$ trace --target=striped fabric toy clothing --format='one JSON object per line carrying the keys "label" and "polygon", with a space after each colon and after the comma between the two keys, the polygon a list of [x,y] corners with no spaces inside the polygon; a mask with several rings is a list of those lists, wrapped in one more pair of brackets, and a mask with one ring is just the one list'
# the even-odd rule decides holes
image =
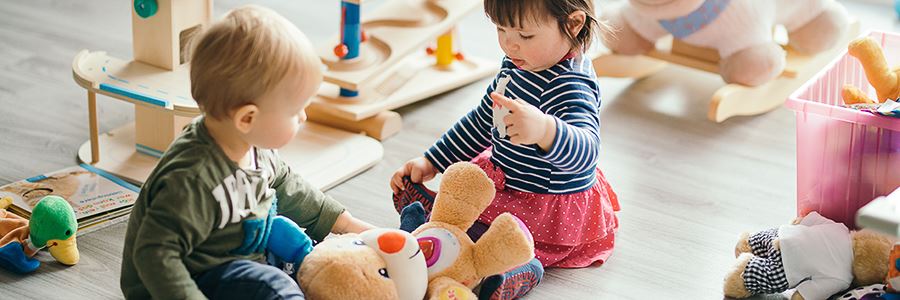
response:
{"label": "striped fabric toy clothing", "polygon": [[[425,157],[441,172],[455,162],[469,161],[493,145],[491,162],[501,168],[506,177],[506,187],[518,191],[545,194],[568,194],[587,190],[597,182],[595,173],[600,145],[599,120],[600,93],[591,61],[582,55],[565,59],[546,70],[535,72],[518,69],[508,57],[504,58],[500,72],[488,88],[479,105],[460,120],[425,153]],[[513,99],[520,99],[538,108],[543,112],[554,117],[556,124],[556,135],[551,148],[546,153],[536,145],[513,145],[508,137],[500,138],[492,121],[492,100],[489,95],[497,85],[498,79],[507,76],[511,78],[504,95]]]}
{"label": "striped fabric toy clothing", "polygon": [[764,294],[779,293],[788,289],[789,285],[784,268],[780,251],[773,246],[773,241],[778,238],[778,229],[774,228],[768,230],[757,232],[749,237],[749,242],[752,252],[755,256],[751,259],[743,273],[744,284],[748,291],[754,294]]}

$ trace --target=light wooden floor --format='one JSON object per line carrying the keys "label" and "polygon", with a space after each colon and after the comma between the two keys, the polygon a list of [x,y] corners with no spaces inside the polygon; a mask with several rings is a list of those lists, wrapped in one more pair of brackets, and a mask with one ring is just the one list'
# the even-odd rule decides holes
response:
{"label": "light wooden floor", "polygon": [[[618,193],[622,206],[617,251],[603,267],[572,270],[550,270],[529,299],[720,299],[723,275],[733,264],[733,245],[739,232],[763,229],[789,221],[795,213],[795,156],[794,115],[785,108],[753,118],[737,118],[718,125],[705,120],[707,99],[721,83],[718,77],[672,66],[658,74],[641,81],[600,79],[603,96],[602,117],[602,168]],[[88,138],[85,92],[72,81],[70,64],[78,49],[104,50],[118,57],[131,57],[130,1],[0,0],[0,175],[0,185],[75,164],[76,149]],[[482,81],[403,109],[404,131],[384,143],[385,159],[373,168],[327,192],[358,216],[379,226],[397,226],[397,218],[390,203],[389,176],[403,162],[419,154],[479,100],[487,81]],[[51,298],[93,299],[122,297],[118,284],[125,225],[121,223],[78,238],[82,261],[74,267],[60,267],[46,253],[38,257],[45,263],[35,275],[19,276],[0,270],[0,299]],[[242,3],[255,2],[277,9],[316,41],[322,41],[338,31],[338,1],[226,1],[215,1],[217,15]],[[501,56],[492,26],[479,10],[463,20],[462,44],[467,54],[495,58]],[[882,6],[856,2],[844,2],[850,11],[860,16],[863,29],[899,30],[893,12]],[[131,105],[99,96],[102,132],[132,121]]]}

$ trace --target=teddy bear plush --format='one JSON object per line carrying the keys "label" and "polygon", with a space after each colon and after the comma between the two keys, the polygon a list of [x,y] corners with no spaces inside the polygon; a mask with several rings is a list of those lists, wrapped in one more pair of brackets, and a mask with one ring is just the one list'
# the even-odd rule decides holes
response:
{"label": "teddy bear plush", "polygon": [[[315,247],[304,259],[296,277],[306,296],[312,299],[478,299],[472,290],[485,277],[501,273],[529,262],[534,256],[533,240],[523,222],[508,213],[497,218],[477,242],[471,240],[465,232],[493,199],[495,191],[493,183],[479,167],[470,163],[457,163],[446,170],[434,203],[430,221],[421,225],[411,234],[400,230],[388,229],[369,230],[359,235],[347,234],[327,239]],[[385,232],[391,232],[390,238]]]}
{"label": "teddy bear plush", "polygon": [[603,17],[616,31],[604,32],[603,40],[607,47],[615,53],[629,55],[644,54],[653,49],[657,40],[669,35],[690,45],[714,49],[719,53],[719,72],[726,82],[754,86],[765,83],[779,75],[785,67],[785,51],[773,39],[773,28],[780,24],[787,29],[789,36],[789,47],[801,54],[814,54],[833,47],[849,24],[849,18],[844,8],[834,0],[631,0],[603,9]]}
{"label": "teddy bear plush", "polygon": [[494,198],[495,190],[493,183],[482,169],[472,163],[460,162],[449,167],[445,172],[431,212],[430,221],[418,227],[412,234],[418,239],[426,260],[429,282],[428,299],[453,299],[451,295],[467,294],[487,276],[499,274],[529,262],[534,256],[534,242],[523,222],[509,213],[498,216],[476,243],[465,233]]}
{"label": "teddy bear plush", "polygon": [[860,286],[882,283],[888,272],[889,254],[894,241],[887,236],[867,230],[857,231],[849,231],[845,225],[831,221],[815,212],[810,212],[807,216],[797,219],[791,224],[750,234],[744,232],[735,247],[736,265],[726,275],[724,282],[724,295],[733,298],[745,298],[759,294],[780,293],[789,289],[796,289],[791,300],[823,300],[852,286]]}
{"label": "teddy bear plush", "polygon": [[859,103],[874,104],[883,102],[887,100],[897,100],[900,96],[900,69],[890,69],[887,64],[883,51],[877,42],[868,36],[852,41],[848,47],[848,54],[858,59],[866,73],[866,78],[876,91],[877,99],[871,99],[858,88],[850,84],[844,85],[842,92],[842,97],[846,105]]}

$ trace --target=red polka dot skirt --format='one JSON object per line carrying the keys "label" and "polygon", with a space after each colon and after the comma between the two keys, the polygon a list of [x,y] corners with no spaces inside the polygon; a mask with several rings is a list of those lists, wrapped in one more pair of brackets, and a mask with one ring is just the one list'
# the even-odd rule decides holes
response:
{"label": "red polka dot skirt", "polygon": [[618,222],[615,212],[620,210],[617,198],[601,171],[597,168],[597,183],[589,189],[582,192],[567,194],[541,194],[517,191],[505,188],[505,178],[503,172],[490,162],[491,151],[486,151],[471,161],[483,169],[494,182],[497,192],[494,200],[479,218],[479,222],[489,224],[502,213],[509,212],[522,220],[534,236],[536,257],[545,267],[578,268],[594,265],[600,265],[606,261],[612,253]]}

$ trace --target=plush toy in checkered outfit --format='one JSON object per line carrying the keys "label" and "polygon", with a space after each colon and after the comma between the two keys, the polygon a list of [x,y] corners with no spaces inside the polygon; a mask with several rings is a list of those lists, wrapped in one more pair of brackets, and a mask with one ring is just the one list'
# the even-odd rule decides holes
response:
{"label": "plush toy in checkered outfit", "polygon": [[724,296],[736,298],[745,298],[759,294],[781,293],[789,289],[796,289],[791,300],[823,300],[850,287],[882,283],[888,271],[889,253],[894,241],[887,236],[870,231],[850,231],[841,223],[836,223],[814,212],[798,219],[791,224],[750,234],[744,232],[734,250],[737,260],[735,266],[726,276],[724,284]]}

